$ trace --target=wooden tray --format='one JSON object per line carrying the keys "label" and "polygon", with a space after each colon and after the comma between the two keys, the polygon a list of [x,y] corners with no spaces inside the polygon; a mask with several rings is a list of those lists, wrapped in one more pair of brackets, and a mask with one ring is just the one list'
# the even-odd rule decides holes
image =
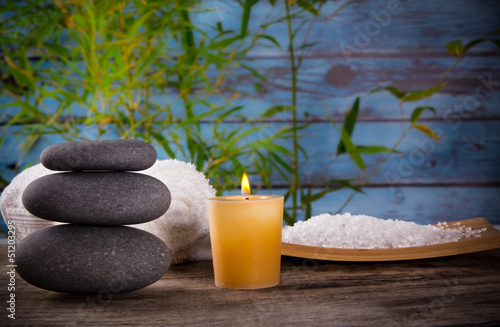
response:
{"label": "wooden tray", "polygon": [[[449,228],[470,227],[474,230],[476,229],[487,228],[487,230],[480,233],[481,237],[475,237],[472,235],[468,238],[462,237],[459,241],[455,242],[433,245],[402,248],[372,249],[353,249],[329,248],[300,245],[288,243],[282,243],[282,255],[314,259],[340,261],[391,261],[429,258],[455,255],[493,249],[500,248],[500,231],[497,230],[483,218],[470,219],[452,222],[448,222]],[[461,222],[461,226],[454,226],[453,223]]]}

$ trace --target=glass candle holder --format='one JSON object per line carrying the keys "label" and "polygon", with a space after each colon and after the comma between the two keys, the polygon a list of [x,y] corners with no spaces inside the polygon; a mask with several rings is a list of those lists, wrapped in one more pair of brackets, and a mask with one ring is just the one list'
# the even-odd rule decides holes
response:
{"label": "glass candle holder", "polygon": [[207,205],[215,281],[216,286],[224,288],[241,289],[253,289],[271,287],[279,284],[280,276],[281,250],[281,238],[282,230],[284,197],[275,195],[245,195],[241,196],[226,196],[207,199]]}

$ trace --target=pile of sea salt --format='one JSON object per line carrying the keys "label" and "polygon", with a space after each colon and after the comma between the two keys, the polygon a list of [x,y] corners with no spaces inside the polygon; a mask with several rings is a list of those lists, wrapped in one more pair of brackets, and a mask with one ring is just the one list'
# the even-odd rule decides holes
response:
{"label": "pile of sea salt", "polygon": [[412,222],[388,219],[381,219],[364,215],[353,215],[346,213],[341,215],[322,214],[311,218],[306,221],[299,221],[292,227],[288,226],[283,229],[282,240],[286,243],[333,248],[364,249],[389,248],[399,248],[455,242],[464,237],[481,237],[480,233],[487,228],[474,230],[470,227],[461,226],[460,223],[454,223],[453,229],[445,222],[439,223],[437,227],[432,225],[420,225]]}

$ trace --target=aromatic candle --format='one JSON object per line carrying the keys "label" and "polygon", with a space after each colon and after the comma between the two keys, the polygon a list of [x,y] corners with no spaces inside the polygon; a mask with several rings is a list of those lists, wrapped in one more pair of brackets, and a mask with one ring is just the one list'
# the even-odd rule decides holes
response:
{"label": "aromatic candle", "polygon": [[226,196],[207,199],[207,205],[215,280],[216,286],[224,288],[243,289],[252,289],[270,287],[279,284],[281,253],[281,238],[284,196],[270,195],[242,195],[240,196]]}

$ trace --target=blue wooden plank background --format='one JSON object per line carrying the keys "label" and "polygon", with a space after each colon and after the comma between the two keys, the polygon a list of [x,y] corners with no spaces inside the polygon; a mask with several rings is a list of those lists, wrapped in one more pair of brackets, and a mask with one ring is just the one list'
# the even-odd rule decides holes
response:
{"label": "blue wooden plank background", "polygon": [[[401,134],[401,117],[396,100],[386,91],[367,95],[375,87],[394,85],[403,90],[420,89],[435,85],[443,73],[455,60],[443,46],[456,39],[467,42],[500,27],[500,2],[488,0],[399,1],[374,0],[350,5],[332,20],[317,23],[311,33],[320,43],[306,54],[298,79],[298,107],[300,120],[312,124],[305,131],[301,143],[310,157],[300,159],[302,184],[318,189],[325,180],[356,177],[359,172],[347,156],[333,160],[339,136],[330,123],[325,106],[336,121],[341,121],[357,96],[361,97],[359,120],[352,139],[356,144],[392,146]],[[366,194],[359,195],[343,210],[354,213],[431,223],[483,216],[494,224],[500,224],[500,166],[500,51],[494,44],[484,43],[472,49],[463,61],[445,78],[446,85],[428,104],[437,109],[437,115],[423,114],[423,121],[443,135],[441,142],[435,142],[414,130],[398,148],[405,154],[393,156],[366,186]],[[286,23],[274,25],[268,34],[278,35],[283,51],[275,47],[262,46],[251,52],[252,66],[269,79],[258,93],[243,71],[232,80],[253,96],[242,94],[232,102],[246,106],[246,114],[254,117],[275,105],[290,104],[291,81],[286,52]],[[55,137],[45,137],[24,157],[15,137],[9,134],[0,151],[0,172],[22,160],[23,165],[37,161],[40,153],[47,146],[62,140]],[[222,20],[224,26],[238,28],[239,7],[230,1],[207,0],[207,5],[220,10],[195,17],[198,22]],[[346,190],[331,193],[313,206],[313,214],[337,211],[350,193]],[[250,27],[256,30],[263,21],[273,15],[278,16],[283,8],[273,8],[263,1],[252,12]],[[281,114],[264,132],[271,133],[282,125],[290,123],[291,115]],[[399,3],[399,12],[378,20],[391,3]],[[323,14],[333,13],[340,3],[333,1],[324,5]],[[285,182],[276,175],[274,193],[282,193]],[[406,122],[414,108],[421,104],[417,102],[403,107]],[[369,172],[382,156],[366,157]],[[209,138],[211,122],[207,121],[202,126]],[[21,127],[13,125],[1,133],[10,133]],[[156,100],[161,103],[169,100],[158,95]],[[167,155],[158,148],[160,159]],[[225,122],[229,129],[236,124]],[[14,174],[3,174],[9,180]],[[88,129],[91,138],[95,131]],[[373,35],[362,38],[363,33]]]}

